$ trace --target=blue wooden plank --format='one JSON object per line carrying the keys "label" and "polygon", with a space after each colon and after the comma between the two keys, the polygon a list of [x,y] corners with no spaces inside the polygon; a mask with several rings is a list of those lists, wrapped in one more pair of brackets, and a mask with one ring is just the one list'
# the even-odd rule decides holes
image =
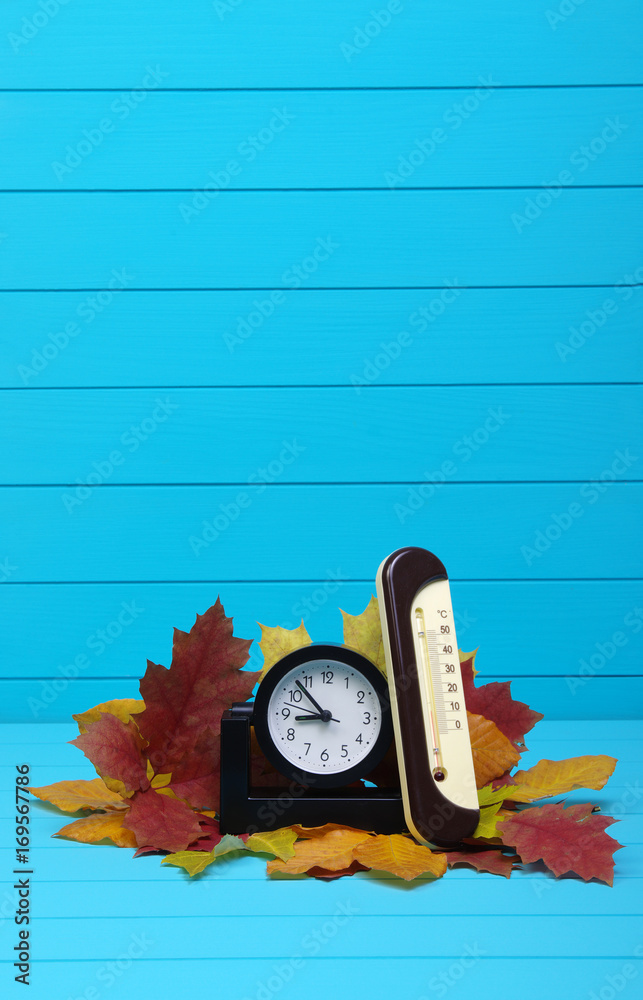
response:
{"label": "blue wooden plank", "polygon": [[611,283],[640,263],[638,231],[643,205],[641,189],[581,189],[573,186],[554,189],[497,190],[341,192],[228,192],[194,212],[186,224],[180,213],[185,200],[179,193],[59,194],[4,194],[0,198],[6,249],[1,288],[136,288],[248,288],[442,286],[445,281],[466,285],[554,285]]}
{"label": "blue wooden plank", "polygon": [[[10,580],[0,590],[0,648],[5,652],[0,666],[0,678],[47,677],[60,680],[73,678],[75,657],[87,655],[78,678],[131,678],[139,677],[147,659],[166,664],[171,654],[172,627],[189,630],[197,613],[203,613],[219,593],[228,614],[234,617],[235,633],[247,638],[260,639],[257,622],[294,629],[303,618],[314,640],[340,641],[343,632],[339,607],[357,615],[367,604],[374,587],[366,583],[351,583],[339,562],[323,580],[308,583],[228,583],[219,588],[212,584],[75,584],[12,586]],[[459,645],[464,649],[479,648],[478,663],[482,678],[491,672],[511,678],[535,674],[568,678],[567,691],[580,701],[602,676],[640,674],[643,634],[640,623],[643,604],[643,584],[639,581],[512,582],[455,580],[451,585]],[[543,657],[540,639],[543,621],[547,621],[548,643],[557,656]],[[250,649],[250,667],[258,670],[263,658],[257,640]],[[497,630],[497,613],[503,613],[503,628]]]}
{"label": "blue wooden plank", "polygon": [[589,7],[544,6],[539,0],[524,0],[519,9],[509,0],[498,0],[489,12],[468,0],[454,0],[439,7],[394,0],[374,5],[367,0],[313,0],[304,9],[294,0],[284,0],[267,15],[261,4],[191,0],[178,9],[168,2],[156,4],[153,17],[123,0],[114,0],[109,4],[46,4],[44,17],[30,0],[18,0],[3,9],[1,32],[6,53],[0,83],[3,87],[111,87],[127,89],[143,87],[148,65],[159,68],[160,84],[167,87],[422,86],[475,85],[480,74],[493,72],[503,84],[639,83],[641,51],[636,28],[640,22],[640,5],[634,0],[597,0]]}
{"label": "blue wooden plank", "polygon": [[492,83],[472,90],[377,91],[323,92],[152,92],[134,115],[114,93],[79,92],[14,93],[5,95],[3,106],[5,144],[0,152],[0,187],[26,189],[166,188],[199,189],[208,184],[226,188],[291,188],[464,186],[471,185],[537,185],[556,176],[564,165],[576,173],[581,184],[636,184],[641,182],[643,106],[641,88],[597,88],[497,90]]}
{"label": "blue wooden plank", "polygon": [[[624,481],[642,478],[636,467],[643,442],[643,395],[640,387],[490,387],[375,388],[360,395],[350,388],[322,389],[119,390],[0,392],[0,421],[11,430],[6,442],[0,481],[4,484],[186,483],[255,485],[268,482],[416,482],[420,483],[584,480],[593,476],[598,455],[614,458],[615,478]],[[625,427],[631,450],[621,451]],[[56,445],[62,440],[69,442],[64,449]]]}
{"label": "blue wooden plank", "polygon": [[[371,581],[384,555],[403,545],[416,544],[438,552],[454,579],[638,578],[642,575],[639,554],[641,485],[613,481],[598,488],[595,484],[447,484],[421,504],[407,486],[270,486],[252,495],[249,507],[237,487],[108,487],[95,490],[69,512],[57,487],[0,490],[0,547],[12,567],[12,582],[155,580],[218,581],[213,590],[226,580],[320,580],[339,565],[350,579]],[[598,481],[613,456],[598,461],[595,476]]]}
{"label": "blue wooden plank", "polygon": [[643,340],[636,334],[643,324],[643,291],[634,282],[643,280],[643,268],[630,267],[620,274],[609,274],[610,288],[483,289],[459,288],[456,297],[441,283],[435,290],[285,291],[275,304],[264,292],[136,292],[98,299],[96,293],[0,293],[2,361],[0,368],[1,387],[268,385],[346,384],[363,396],[367,384],[515,382],[617,382],[643,380]]}

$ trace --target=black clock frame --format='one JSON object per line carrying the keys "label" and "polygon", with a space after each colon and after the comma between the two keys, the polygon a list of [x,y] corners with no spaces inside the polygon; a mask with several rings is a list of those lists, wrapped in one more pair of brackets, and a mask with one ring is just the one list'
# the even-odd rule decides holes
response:
{"label": "black clock frame", "polygon": [[[387,681],[376,665],[362,654],[344,644],[326,643],[312,643],[287,654],[272,666],[260,684],[254,701],[253,722],[255,734],[262,752],[277,771],[287,777],[305,782],[308,787],[322,789],[343,787],[368,774],[380,763],[393,739],[393,730]],[[354,765],[344,770],[327,773],[312,772],[296,765],[283,755],[270,734],[268,716],[270,700],[275,690],[287,674],[306,663],[330,660],[343,663],[363,676],[370,687],[374,690],[380,704],[381,718],[380,731],[371,750]]]}

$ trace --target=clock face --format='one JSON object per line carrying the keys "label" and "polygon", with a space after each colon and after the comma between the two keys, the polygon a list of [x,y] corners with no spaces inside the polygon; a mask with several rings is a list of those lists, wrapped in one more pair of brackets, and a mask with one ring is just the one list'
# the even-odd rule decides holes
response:
{"label": "clock face", "polygon": [[379,761],[390,743],[391,733],[388,705],[385,695],[386,681],[374,665],[356,652],[342,647],[323,644],[323,651],[330,655],[320,656],[321,649],[310,646],[288,655],[271,669],[260,686],[255,703],[255,731],[264,752],[281,773],[290,774],[302,773],[311,777],[311,784],[322,786],[347,784],[359,776],[365,776]]}

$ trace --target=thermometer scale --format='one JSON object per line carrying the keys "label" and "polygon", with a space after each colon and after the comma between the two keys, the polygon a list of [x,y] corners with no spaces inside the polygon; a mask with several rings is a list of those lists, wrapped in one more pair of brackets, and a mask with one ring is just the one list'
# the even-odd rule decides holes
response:
{"label": "thermometer scale", "polygon": [[393,552],[381,565],[377,575],[377,587],[392,714],[399,765],[404,812],[407,825],[416,838],[426,843],[452,843],[472,834],[479,820],[479,810],[453,613],[446,569],[436,556],[422,548],[408,547]]}

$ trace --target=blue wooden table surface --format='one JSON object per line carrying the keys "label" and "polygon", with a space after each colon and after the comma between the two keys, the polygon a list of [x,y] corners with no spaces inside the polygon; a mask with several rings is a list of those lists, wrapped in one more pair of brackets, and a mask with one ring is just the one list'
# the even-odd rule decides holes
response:
{"label": "blue wooden table surface", "polygon": [[[112,697],[134,696],[147,659],[169,663],[172,626],[185,629],[220,595],[239,635],[259,639],[258,621],[294,628],[303,617],[313,639],[341,639],[340,607],[357,614],[367,604],[380,559],[399,545],[418,544],[435,551],[450,571],[460,646],[476,648],[484,680],[514,679],[513,691],[547,716],[530,741],[531,760],[605,752],[621,759],[611,785],[583,797],[620,816],[615,889],[525,870],[506,880],[458,869],[441,882],[412,886],[366,874],[335,882],[266,880],[261,860],[245,858],[194,881],[128,851],[50,840],[62,820],[34,803],[34,997],[54,1000],[145,995],[167,998],[204,988],[247,1000],[356,994],[491,998],[510,988],[522,996],[603,1000],[640,993],[641,753],[643,594],[641,563],[643,307],[641,6],[634,0],[496,3],[338,0],[260,4],[247,0],[142,1],[14,0],[0,11],[0,434],[0,714],[2,995],[19,995],[13,972],[10,769],[29,761],[37,785],[92,773],[70,740],[70,714]],[[262,663],[256,642],[249,666]]]}

